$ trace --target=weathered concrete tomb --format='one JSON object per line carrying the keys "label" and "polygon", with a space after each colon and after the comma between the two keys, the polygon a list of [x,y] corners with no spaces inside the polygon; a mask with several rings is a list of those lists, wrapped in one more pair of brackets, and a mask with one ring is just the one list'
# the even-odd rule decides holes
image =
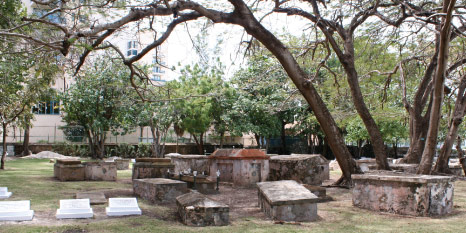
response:
{"label": "weathered concrete tomb", "polygon": [[168,179],[162,178],[150,178],[146,179],[133,179],[133,191],[135,195],[144,199],[150,201],[154,203],[175,203],[176,197],[188,192],[187,183],[182,181]]}
{"label": "weathered concrete tomb", "polygon": [[130,159],[115,159],[114,161],[116,164],[117,170],[127,170],[129,169]]}
{"label": "weathered concrete tomb", "polygon": [[117,179],[117,167],[115,162],[104,162],[100,161],[98,162],[87,162],[83,163],[85,167],[85,180],[98,181],[116,181]]}
{"label": "weathered concrete tomb", "polygon": [[85,179],[85,167],[79,160],[63,159],[57,159],[55,164],[54,165],[54,177],[61,181],[84,181]]}
{"label": "weathered concrete tomb", "polygon": [[454,175],[459,176],[464,176],[464,172],[462,166],[459,164],[451,164],[450,163],[449,168],[452,172]]}
{"label": "weathered concrete tomb", "polygon": [[259,206],[264,213],[269,217],[275,220],[284,221],[298,221],[303,222],[314,221],[318,219],[317,210],[317,204],[318,200],[317,196],[312,193],[302,185],[293,180],[284,180],[280,181],[266,182],[257,183],[258,190]]}
{"label": "weathered concrete tomb", "polygon": [[382,173],[351,175],[354,183],[353,192],[353,205],[361,208],[404,215],[421,216],[441,216],[452,212],[453,204],[453,197],[454,185],[451,177],[444,176],[419,175],[388,172]]}
{"label": "weathered concrete tomb", "polygon": [[185,225],[192,226],[224,226],[229,224],[229,206],[218,202],[211,199],[200,193],[194,191],[177,197],[176,200],[178,211],[182,221]]}
{"label": "weathered concrete tomb", "polygon": [[200,175],[200,173],[205,172],[205,174],[209,174],[209,160],[207,156],[203,155],[187,155],[171,154],[167,154],[166,157],[171,159],[171,164],[172,162],[175,166],[174,171],[175,174],[179,174],[179,173],[189,169],[192,171],[198,171]]}
{"label": "weathered concrete tomb", "polygon": [[196,178],[196,182],[194,185],[194,176],[192,175],[183,175],[182,173],[181,177],[178,175],[176,175],[172,178],[183,181],[187,183],[188,188],[197,190],[199,192],[203,194],[208,194],[219,193],[216,189],[216,182],[212,178],[205,175],[197,175]]}
{"label": "weathered concrete tomb", "polygon": [[235,186],[252,186],[258,182],[266,181],[269,173],[269,156],[267,156],[263,150],[255,149],[217,149],[212,155],[208,157],[210,161],[210,176],[214,179],[216,179],[216,174],[217,170],[220,171],[220,181],[225,182],[231,182]]}
{"label": "weathered concrete tomb", "polygon": [[132,175],[132,179],[158,178],[162,178],[167,176],[169,170],[174,171],[175,165],[171,163],[171,158],[137,158],[133,166]]}
{"label": "weathered concrete tomb", "polygon": [[270,167],[268,180],[272,181],[283,180],[293,180],[297,181],[301,183],[315,185],[321,185],[323,181],[329,179],[329,161],[319,154],[293,154],[289,155],[283,155],[273,156],[270,158],[269,167]]}

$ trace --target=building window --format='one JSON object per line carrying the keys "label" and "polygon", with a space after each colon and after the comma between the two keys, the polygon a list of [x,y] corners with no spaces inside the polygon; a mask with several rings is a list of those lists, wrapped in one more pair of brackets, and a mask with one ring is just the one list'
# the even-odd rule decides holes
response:
{"label": "building window", "polygon": [[161,76],[159,75],[153,75],[153,76],[152,80],[155,81],[161,81]]}
{"label": "building window", "polygon": [[60,114],[59,102],[57,101],[50,101],[46,102],[43,102],[39,103],[34,106],[33,105],[32,112],[35,114],[41,114],[56,115]]}
{"label": "building window", "polygon": [[165,73],[165,71],[161,68],[163,67],[156,66],[153,68],[153,72],[156,73]]}
{"label": "building window", "polygon": [[138,54],[138,46],[137,41],[128,41],[127,46],[127,54],[128,58],[130,56],[134,56]]}

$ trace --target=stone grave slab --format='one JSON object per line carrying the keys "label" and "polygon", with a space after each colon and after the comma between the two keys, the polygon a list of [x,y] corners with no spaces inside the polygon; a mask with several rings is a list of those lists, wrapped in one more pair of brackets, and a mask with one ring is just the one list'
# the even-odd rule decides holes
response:
{"label": "stone grave slab", "polygon": [[317,196],[312,193],[302,185],[293,180],[281,180],[283,181],[263,182],[257,184],[258,189],[259,205],[262,211],[269,217],[275,220],[284,221],[301,221],[299,222],[313,221],[317,220],[317,203],[319,200]]}
{"label": "stone grave slab", "polygon": [[319,154],[293,154],[289,155],[285,155],[271,156],[269,164],[270,169],[269,174],[268,181],[290,180],[294,180],[304,184],[315,185],[321,185],[323,181],[329,179],[329,161]]}
{"label": "stone grave slab", "polygon": [[176,201],[176,197],[183,194],[188,192],[187,183],[182,181],[168,179],[162,178],[151,178],[147,179],[133,179],[133,191],[135,195],[149,201],[156,203],[173,203]]}
{"label": "stone grave slab", "polygon": [[93,211],[91,207],[90,206],[90,200],[88,199],[66,199],[64,200],[60,200],[60,209],[58,209],[56,215],[57,219],[65,219],[86,218],[92,218],[93,216]]}
{"label": "stone grave slab", "polygon": [[118,216],[137,215],[141,215],[142,213],[141,209],[139,208],[138,203],[136,198],[109,198],[109,205],[106,209],[106,212],[107,216]]}
{"label": "stone grave slab", "polygon": [[8,188],[6,187],[0,187],[0,199],[5,199],[11,197],[12,193],[13,192],[8,192]]}
{"label": "stone grave slab", "polygon": [[163,178],[168,174],[168,170],[174,171],[175,165],[170,162],[172,161],[168,158],[137,158],[133,166],[132,175],[132,179],[158,178]]}
{"label": "stone grave slab", "polygon": [[85,169],[85,180],[100,181],[116,181],[117,179],[117,167],[115,162],[104,162],[98,161],[100,162],[86,162],[84,163]]}
{"label": "stone grave slab", "polygon": [[353,192],[353,206],[376,211],[387,212],[403,215],[422,216],[441,216],[452,212],[453,208],[453,197],[454,185],[452,177],[446,176],[420,175],[391,172],[382,173],[354,174],[352,177],[354,183]]}
{"label": "stone grave slab", "polygon": [[194,226],[225,226],[229,224],[229,206],[225,204],[215,201],[200,193],[195,191],[189,193],[181,195],[176,198],[178,212],[180,216],[182,221],[185,225]]}
{"label": "stone grave slab", "polygon": [[55,177],[61,181],[81,181],[85,180],[85,168],[83,164],[81,164],[81,161],[77,160],[65,160],[57,159],[56,163],[54,165],[54,177]]}
{"label": "stone grave slab", "polygon": [[34,215],[34,211],[30,209],[30,201],[28,200],[25,200],[21,201],[1,201],[0,204],[0,221],[31,221]]}
{"label": "stone grave slab", "polygon": [[80,193],[76,193],[76,199],[88,199],[90,200],[90,204],[93,205],[106,204],[107,202],[107,200],[103,192],[82,192]]}

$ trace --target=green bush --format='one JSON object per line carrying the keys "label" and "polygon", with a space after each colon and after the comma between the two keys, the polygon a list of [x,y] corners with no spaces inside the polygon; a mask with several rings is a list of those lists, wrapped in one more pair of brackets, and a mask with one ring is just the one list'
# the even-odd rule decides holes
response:
{"label": "green bush", "polygon": [[52,151],[66,156],[83,157],[89,157],[90,155],[88,145],[78,144],[72,144],[65,142],[61,143],[57,143],[52,145]]}
{"label": "green bush", "polygon": [[138,147],[136,155],[138,157],[150,157],[151,155],[151,150],[150,143],[139,143],[137,149]]}
{"label": "green bush", "polygon": [[110,149],[110,153],[106,153],[106,154],[110,154],[111,156],[115,156],[125,158],[135,158],[137,155],[137,149],[132,145],[130,145],[126,143],[122,143]]}

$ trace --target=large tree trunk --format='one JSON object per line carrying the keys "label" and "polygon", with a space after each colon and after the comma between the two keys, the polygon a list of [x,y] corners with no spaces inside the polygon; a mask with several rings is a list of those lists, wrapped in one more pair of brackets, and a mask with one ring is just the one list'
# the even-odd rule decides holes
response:
{"label": "large tree trunk", "polygon": [[223,148],[224,144],[225,133],[226,132],[222,131],[220,137],[220,148]]}
{"label": "large tree trunk", "polygon": [[86,130],[86,135],[87,133],[89,147],[90,153],[92,158],[96,158],[96,149],[94,143],[94,137],[91,131],[90,130]]}
{"label": "large tree trunk", "polygon": [[443,100],[445,73],[448,58],[449,40],[451,32],[451,25],[452,13],[456,0],[444,0],[442,12],[448,15],[442,19],[443,24],[441,29],[440,36],[439,54],[436,72],[434,82],[434,87],[432,109],[425,147],[422,155],[421,162],[419,167],[418,174],[430,174],[437,144],[437,139],[441,113],[441,104]]}
{"label": "large tree trunk", "polygon": [[30,125],[28,124],[26,124],[26,126],[24,130],[23,150],[21,156],[27,156],[32,154],[32,153],[29,149],[30,131]]}
{"label": "large tree trunk", "polygon": [[466,108],[466,98],[465,94],[466,84],[466,75],[461,78],[461,81],[458,89],[458,93],[454,108],[453,115],[449,124],[449,130],[446,137],[439,156],[437,160],[436,164],[434,168],[434,172],[439,173],[444,173],[451,174],[448,163],[451,153],[452,147],[458,134],[459,125],[461,124],[465,114]]}
{"label": "large tree trunk", "polygon": [[201,155],[205,154],[204,153],[203,142],[203,134],[205,133],[201,133],[199,138],[199,140],[195,134],[192,134],[193,137],[196,143],[198,149],[198,153]]}
{"label": "large tree trunk", "polygon": [[3,129],[2,138],[2,148],[3,148],[1,160],[0,165],[0,169],[2,169],[3,170],[5,166],[5,160],[7,152],[6,135],[7,137],[7,125],[6,123],[2,123],[2,131]]}
{"label": "large tree trunk", "polygon": [[235,8],[235,13],[241,16],[233,18],[235,24],[241,25],[249,34],[253,36],[265,46],[279,61],[297,88],[309,104],[323,131],[328,137],[328,142],[341,168],[344,178],[341,182],[351,181],[351,174],[361,173],[348,150],[341,134],[333,118],[322,99],[307,75],[298,64],[292,55],[279,39],[261,25],[255,18],[247,6],[241,1],[231,1]]}
{"label": "large tree trunk", "polygon": [[286,123],[287,122],[283,121],[281,123],[281,138],[282,154],[288,154],[286,142],[286,132],[285,127]]}
{"label": "large tree trunk", "polygon": [[[433,74],[437,65],[439,48],[438,43],[437,44],[435,53],[430,62],[418,87],[414,97],[413,104],[411,105],[407,102],[406,86],[404,82],[404,78],[402,74],[403,86],[403,104],[410,117],[409,124],[409,129],[410,147],[405,157],[400,161],[403,163],[419,164],[421,160],[422,155],[425,145],[425,141],[427,134],[428,127],[425,126],[429,124],[430,119],[430,115],[432,108],[432,96],[430,95],[432,88],[431,79],[432,81]],[[429,103],[425,112],[423,113],[428,101]],[[404,72],[401,68],[400,73]]]}
{"label": "large tree trunk", "polygon": [[459,162],[461,164],[463,171],[466,177],[466,159],[464,157],[464,153],[461,147],[461,138],[459,135],[457,138],[457,146],[456,146],[458,154]]}

